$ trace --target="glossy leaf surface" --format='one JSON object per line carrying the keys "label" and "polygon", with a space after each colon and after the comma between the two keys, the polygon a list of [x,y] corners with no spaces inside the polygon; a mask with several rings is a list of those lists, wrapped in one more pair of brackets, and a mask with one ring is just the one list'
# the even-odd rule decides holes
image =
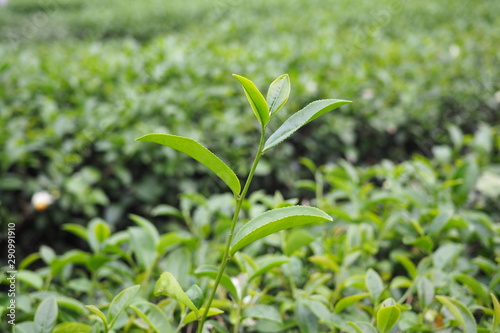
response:
{"label": "glossy leaf surface", "polygon": [[320,100],[313,102],[294,114],[283,123],[268,139],[265,144],[264,151],[266,151],[276,146],[280,143],[288,138],[300,128],[322,115],[334,109],[350,102],[350,101],[334,99],[328,99],[324,100]]}
{"label": "glossy leaf surface", "polygon": [[331,217],[322,211],[316,208],[305,206],[291,206],[272,210],[264,213],[251,220],[239,229],[232,242],[230,254],[233,254],[245,246],[255,241],[278,231],[298,226],[325,221],[332,221]]}
{"label": "glossy leaf surface", "polygon": [[174,149],[184,153],[204,165],[212,171],[232,190],[234,194],[239,194],[241,190],[241,185],[239,180],[235,173],[219,158],[209,150],[193,139],[169,134],[148,134],[136,139],[136,141],[145,141],[157,143]]}
{"label": "glossy leaf surface", "polygon": [[268,105],[265,98],[252,81],[244,77],[235,74],[232,75],[239,81],[243,88],[246,96],[251,107],[254,113],[261,125],[265,126],[269,122],[270,114]]}

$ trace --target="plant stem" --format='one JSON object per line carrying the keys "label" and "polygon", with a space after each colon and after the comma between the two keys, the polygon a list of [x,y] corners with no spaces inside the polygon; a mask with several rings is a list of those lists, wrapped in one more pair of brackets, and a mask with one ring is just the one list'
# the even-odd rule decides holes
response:
{"label": "plant stem", "polygon": [[243,201],[247,193],[259,162],[263,154],[263,151],[265,139],[265,127],[263,127],[261,133],[259,147],[243,189],[240,195],[236,196],[236,205],[235,210],[231,224],[229,235],[227,239],[221,265],[218,272],[213,288],[199,324],[197,332],[201,333],[203,326],[208,314],[208,312],[212,303],[219,284],[228,262],[231,258],[229,253],[231,244],[234,234],[235,227],[237,223]]}

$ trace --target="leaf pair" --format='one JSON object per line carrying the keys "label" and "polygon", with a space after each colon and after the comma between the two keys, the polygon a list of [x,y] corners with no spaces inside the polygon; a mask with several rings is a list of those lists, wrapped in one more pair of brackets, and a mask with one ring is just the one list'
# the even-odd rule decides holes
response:
{"label": "leaf pair", "polygon": [[279,77],[271,83],[266,99],[251,80],[241,76],[234,74],[233,75],[241,84],[250,105],[254,113],[260,124],[264,127],[267,125],[271,117],[275,115],[284,105],[287,101],[290,93],[290,83],[289,76],[285,74]]}

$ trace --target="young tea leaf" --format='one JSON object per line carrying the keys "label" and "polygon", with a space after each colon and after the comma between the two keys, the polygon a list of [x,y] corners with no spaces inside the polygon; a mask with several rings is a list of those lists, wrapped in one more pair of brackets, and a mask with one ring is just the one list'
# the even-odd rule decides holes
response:
{"label": "young tea leaf", "polygon": [[494,311],[494,315],[492,329],[491,333],[492,332],[493,333],[498,326],[499,328],[500,322],[500,304],[498,300],[492,292],[490,295],[492,300]]}
{"label": "young tea leaf", "polygon": [[334,309],[336,313],[340,313],[342,310],[351,305],[356,303],[360,300],[369,296],[371,295],[368,293],[363,293],[361,294],[354,295],[348,296],[343,298],[337,302]]}
{"label": "young tea leaf", "polygon": [[184,153],[193,158],[211,170],[232,190],[235,195],[238,195],[241,191],[241,185],[239,180],[235,173],[219,158],[209,150],[196,141],[192,139],[184,137],[166,134],[148,134],[136,139],[136,141],[146,141],[161,144]]}
{"label": "young tea leaf", "polygon": [[173,332],[168,319],[164,312],[154,304],[147,302],[145,302],[129,306],[131,309],[148,324],[150,328],[154,330],[155,333],[168,333]]}
{"label": "young tea leaf", "polygon": [[284,256],[271,256],[265,257],[266,256],[258,258],[258,264],[256,269],[252,275],[250,276],[249,281],[251,281],[255,278],[265,273],[271,269],[275,267],[279,266],[290,261],[290,259]]}
{"label": "young tea leaf", "polygon": [[[232,281],[227,274],[223,274],[221,278],[220,284],[232,295],[235,300],[239,300],[240,297],[236,287]],[[195,275],[200,276],[207,276],[215,280],[218,272],[217,268],[209,266],[202,266],[195,270]]]}
{"label": "young tea leaf", "polygon": [[263,319],[277,322],[282,323],[281,317],[278,311],[275,307],[269,305],[265,305],[257,304],[259,305],[254,305],[247,308],[245,310],[243,313],[243,317],[245,318],[249,317]]}
{"label": "young tea leaf", "polygon": [[389,333],[398,320],[400,316],[401,312],[397,306],[393,305],[393,306],[384,307],[379,310],[377,314],[377,327],[380,333]]}
{"label": "young tea leaf", "polygon": [[239,81],[243,88],[246,96],[251,107],[260,124],[264,127],[269,122],[270,114],[268,105],[266,100],[258,89],[253,82],[246,78],[236,74],[232,75]]}
{"label": "young tea leaf", "polygon": [[377,333],[376,329],[370,324],[366,322],[357,322],[355,323],[350,321],[346,323],[348,324],[355,329],[357,333]]}
{"label": "young tea leaf", "polygon": [[376,306],[384,289],[384,285],[382,280],[380,276],[377,272],[372,269],[369,269],[366,274],[365,279],[366,286],[371,296],[373,303],[374,306]]}
{"label": "young tea leaf", "polygon": [[154,296],[163,295],[168,296],[173,298],[186,306],[190,309],[199,317],[200,315],[199,311],[193,303],[185,293],[173,275],[168,272],[166,272],[161,275],[156,284],[154,290]]}
{"label": "young tea leaf", "polygon": [[420,279],[419,280],[417,284],[417,294],[421,305],[424,309],[428,307],[433,300],[434,298],[434,286],[428,278],[424,277]]}
{"label": "young tea leaf", "polygon": [[[186,324],[187,324],[198,319],[195,312],[190,312],[184,319],[183,323]],[[208,312],[207,317],[208,317],[224,313],[224,311],[220,309],[212,307],[211,307]],[[200,308],[199,312],[200,311],[202,314],[205,310],[205,308]]]}
{"label": "young tea leaf", "polygon": [[86,305],[85,307],[89,309],[92,312],[98,316],[102,321],[105,326],[107,326],[107,320],[106,316],[100,309],[93,305]]}
{"label": "young tea leaf", "polygon": [[450,311],[464,331],[468,333],[477,333],[477,326],[474,318],[472,314],[467,307],[458,301],[449,297],[443,296],[436,296],[436,299],[446,307]]}
{"label": "young tea leaf", "polygon": [[230,252],[231,255],[245,246],[257,240],[276,232],[297,226],[326,221],[332,221],[331,217],[322,211],[316,208],[305,206],[294,206],[271,210],[260,215],[250,221],[240,228],[233,239]]}
{"label": "young tea leaf", "polygon": [[52,296],[45,299],[39,306],[36,311],[34,319],[35,327],[37,333],[51,333],[55,326],[58,314],[58,308],[57,303],[55,297]]}
{"label": "young tea leaf", "polygon": [[108,317],[109,323],[108,328],[111,330],[119,317],[132,301],[136,295],[139,291],[141,285],[136,285],[123,290],[119,294],[115,296],[111,303],[109,307],[108,313]]}
{"label": "young tea leaf", "polygon": [[303,126],[324,114],[336,108],[348,103],[352,102],[350,101],[334,99],[328,99],[326,100],[319,100],[311,103],[304,108],[294,114],[281,125],[268,139],[265,144],[263,151],[266,151],[274,147],[286,139]]}
{"label": "young tea leaf", "polygon": [[266,100],[269,107],[269,112],[271,117],[275,115],[284,105],[288,100],[291,88],[290,87],[290,80],[288,74],[284,74],[272,82],[270,86],[268,91]]}
{"label": "young tea leaf", "polygon": [[86,324],[73,322],[67,322],[65,323],[60,324],[54,329],[53,333],[89,333],[92,331],[92,327]]}

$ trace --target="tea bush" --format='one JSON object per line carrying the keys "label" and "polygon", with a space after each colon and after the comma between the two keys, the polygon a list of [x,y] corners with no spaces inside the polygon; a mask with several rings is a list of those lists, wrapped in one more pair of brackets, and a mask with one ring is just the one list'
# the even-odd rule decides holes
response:
{"label": "tea bush", "polygon": [[[258,174],[256,184],[270,192],[277,188],[292,196],[297,194],[289,180],[297,177],[297,156],[305,156],[321,164],[344,158],[362,165],[375,163],[385,158],[401,162],[417,151],[429,157],[434,143],[447,143],[446,125],[452,123],[471,134],[481,122],[498,123],[499,99],[497,48],[499,32],[493,14],[498,6],[496,1],[479,4],[471,0],[452,4],[444,0],[424,3],[360,1],[356,7],[342,0],[326,11],[322,1],[226,2],[192,2],[188,4],[170,0],[168,5],[155,1],[124,6],[112,1],[104,3],[70,1],[43,2],[23,0],[9,2],[0,12],[0,23],[3,46],[0,51],[1,146],[1,220],[19,222],[30,236],[25,243],[41,242],[31,230],[41,231],[67,220],[83,223],[96,216],[103,216],[110,224],[118,224],[131,211],[146,215],[159,201],[177,205],[177,192],[196,191],[208,196],[212,182],[202,168],[173,153],[155,150],[141,151],[131,140],[144,132],[180,133],[198,139],[207,133],[216,133],[207,144],[232,163],[239,174],[246,173],[251,144],[248,138],[256,131],[227,73],[237,72],[258,78],[257,87],[286,71],[295,83],[293,91],[296,97],[289,107],[297,109],[310,100],[332,95],[358,101],[323,122],[312,124],[280,149],[273,160],[264,159]],[[29,201],[33,193],[43,189],[51,191],[57,198],[51,209],[41,214],[31,213]],[[20,32],[34,22],[38,24],[29,35],[13,38],[8,32]],[[148,172],[142,172],[152,160],[156,166]],[[44,12],[49,18],[36,20]],[[164,189],[152,185],[164,183]],[[112,11],[117,16],[109,20]]]}
{"label": "tea bush", "polygon": [[[51,1],[17,0],[0,9],[0,220],[5,231],[8,222],[16,222],[18,260],[16,332],[56,331],[96,332],[100,331],[141,332],[193,331],[211,289],[217,290],[206,327],[214,331],[285,332],[496,332],[499,321],[499,257],[500,137],[499,118],[500,92],[498,50],[500,32],[496,17],[500,2],[491,0],[451,2],[361,1],[286,1],[146,1],[130,3],[63,0]],[[229,261],[219,288],[213,288],[218,266],[224,259],[224,242],[229,234],[235,199],[204,167],[172,151],[132,141],[147,132],[172,133],[202,141],[232,166],[237,175],[248,174],[258,130],[231,72],[256,78],[257,88],[286,71],[293,82],[292,98],[269,126],[271,132],[294,111],[312,100],[336,95],[356,101],[305,127],[271,154],[262,157],[247,198],[242,200],[241,225],[267,211],[299,204],[317,206],[333,218],[335,222],[279,232],[244,248]],[[34,192],[48,190],[56,201],[45,211],[34,211],[30,201]],[[8,314],[9,295],[0,294],[1,318]],[[1,331],[11,329],[2,319]]]}

